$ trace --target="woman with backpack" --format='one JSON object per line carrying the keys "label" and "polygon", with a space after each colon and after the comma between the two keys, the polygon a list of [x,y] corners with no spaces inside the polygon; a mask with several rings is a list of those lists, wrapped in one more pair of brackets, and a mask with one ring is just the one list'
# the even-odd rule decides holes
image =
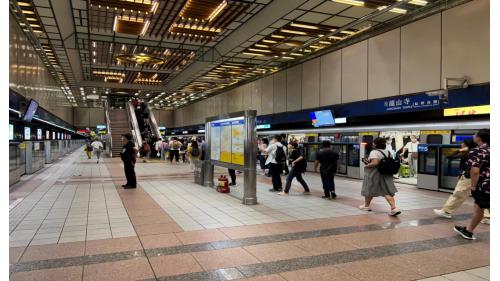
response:
{"label": "woman with backpack", "polygon": [[394,183],[393,174],[386,171],[388,165],[390,165],[394,162],[388,163],[391,161],[395,161],[386,149],[386,139],[378,137],[373,141],[374,145],[374,149],[370,153],[368,159],[363,159],[364,164],[366,165],[364,169],[364,178],[362,188],[361,195],[365,197],[365,203],[358,208],[367,211],[371,211],[370,204],[374,196],[375,197],[384,196],[391,208],[389,215],[392,216],[397,216],[402,213],[396,206],[394,197],[397,190]]}
{"label": "woman with backpack", "polygon": [[297,142],[291,142],[289,145],[289,161],[291,165],[291,170],[290,170],[286,180],[285,191],[277,193],[280,195],[288,195],[290,190],[291,184],[294,178],[297,178],[297,181],[303,186],[304,190],[303,194],[310,194],[309,188],[307,184],[303,179],[302,175],[306,170],[307,163],[305,158],[302,156]]}
{"label": "woman with backpack", "polygon": [[188,158],[190,163],[191,170],[194,171],[195,167],[194,161],[200,159],[200,155],[201,155],[198,143],[196,140],[192,140],[190,144],[187,149]]}

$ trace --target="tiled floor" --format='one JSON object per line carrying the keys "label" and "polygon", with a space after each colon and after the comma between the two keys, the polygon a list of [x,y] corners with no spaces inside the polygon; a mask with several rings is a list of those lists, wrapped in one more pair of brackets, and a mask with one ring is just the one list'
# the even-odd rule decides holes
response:
{"label": "tiled floor", "polygon": [[39,187],[20,201],[16,207],[10,212],[11,224],[10,243],[11,247],[20,246],[49,244],[134,236],[136,235],[122,202],[113,183],[109,181],[109,175],[105,163],[97,164],[93,160],[89,160],[78,152],[50,167],[41,173],[21,183],[29,185],[33,182],[39,182],[42,176],[49,174],[51,177],[41,183]]}
{"label": "tiled floor", "polygon": [[319,176],[312,173],[305,174],[312,191],[311,195],[301,195],[301,186],[293,185],[291,196],[283,197],[267,191],[270,186],[270,178],[258,176],[258,206],[245,206],[235,197],[193,184],[188,165],[172,165],[164,163],[138,163],[136,168],[139,184],[138,189],[124,190],[119,186],[124,183],[123,167],[119,159],[106,159],[100,164],[87,160],[79,150],[40,173],[25,180],[10,193],[11,202],[18,202],[11,210],[10,280],[187,280],[191,281],[222,280],[309,280],[354,280],[489,280],[489,226],[481,224],[476,232],[478,240],[471,242],[460,238],[451,230],[454,224],[463,223],[470,218],[472,207],[470,200],[462,206],[451,221],[435,217],[431,209],[444,203],[448,194],[419,190],[411,186],[400,185],[396,201],[404,213],[398,218],[387,217],[387,203],[382,199],[376,198],[371,214],[359,211],[361,182],[344,178],[336,179],[338,199],[334,201],[322,200]]}

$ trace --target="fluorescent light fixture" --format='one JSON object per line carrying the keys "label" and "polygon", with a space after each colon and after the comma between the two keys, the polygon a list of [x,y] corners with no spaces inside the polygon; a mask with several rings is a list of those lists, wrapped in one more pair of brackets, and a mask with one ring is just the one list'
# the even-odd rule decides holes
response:
{"label": "fluorescent light fixture", "polygon": [[268,45],[258,44],[253,45],[256,47],[266,48],[270,48],[269,47]]}
{"label": "fluorescent light fixture", "polygon": [[333,2],[345,4],[349,5],[358,6],[364,6],[364,1],[354,0],[332,0]]}
{"label": "fluorescent light fixture", "polygon": [[248,50],[250,51],[257,52],[270,53],[273,51],[262,49],[249,48]]}
{"label": "fluorescent light fixture", "polygon": [[28,14],[33,15],[36,14],[32,11],[28,10],[22,10],[23,15],[24,14]]}
{"label": "fluorescent light fixture", "polygon": [[291,23],[290,26],[302,28],[316,30],[320,29],[319,28],[318,26],[309,25],[305,24],[295,23]]}
{"label": "fluorescent light fixture", "polygon": [[275,44],[279,42],[273,40],[263,39],[262,42],[266,43]]}
{"label": "fluorescent light fixture", "polygon": [[150,20],[146,20],[146,23],[145,21],[144,26],[140,34],[141,36],[145,36],[144,35],[146,32],[149,26],[150,22]]}
{"label": "fluorescent light fixture", "polygon": [[341,32],[341,33],[351,35],[353,35],[357,32],[352,31],[344,30],[342,31]]}
{"label": "fluorescent light fixture", "polygon": [[218,16],[227,5],[227,1],[225,0],[223,0],[209,16],[207,19],[209,22],[211,21]]}
{"label": "fluorescent light fixture", "polygon": [[[411,0],[413,1],[409,1],[408,3],[413,5],[424,6],[428,4],[428,1],[422,0]],[[396,0],[399,2],[402,0]]]}
{"label": "fluorescent light fixture", "polygon": [[295,59],[292,57],[286,56],[284,56],[280,58],[284,59]]}
{"label": "fluorescent light fixture", "polygon": [[290,53],[290,55],[295,56],[303,56],[303,54],[297,53]]}
{"label": "fluorescent light fixture", "polygon": [[283,39],[286,37],[282,35],[272,34],[271,37],[276,38]]}
{"label": "fluorescent light fixture", "polygon": [[[407,12],[407,10],[399,8],[394,8],[388,11],[391,12],[401,14],[406,14]],[[388,7],[386,6],[381,6],[376,9],[380,10],[382,10]]]}
{"label": "fluorescent light fixture", "polygon": [[32,5],[30,3],[24,2],[19,2],[18,0],[17,4],[20,6],[30,7]]}
{"label": "fluorescent light fixture", "polygon": [[286,29],[281,29],[280,31],[285,33],[296,34],[301,35],[305,35],[309,34],[307,32],[299,31],[292,30]]}

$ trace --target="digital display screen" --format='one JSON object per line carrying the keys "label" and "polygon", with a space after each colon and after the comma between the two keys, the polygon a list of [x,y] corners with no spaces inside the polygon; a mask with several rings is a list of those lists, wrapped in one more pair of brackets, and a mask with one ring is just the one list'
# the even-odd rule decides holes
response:
{"label": "digital display screen", "polygon": [[13,124],[9,124],[9,140],[13,140],[14,138],[14,126]]}
{"label": "digital display screen", "polygon": [[42,129],[37,129],[37,139],[40,140],[42,139],[42,132],[43,134]]}
{"label": "digital display screen", "polygon": [[52,132],[52,139],[56,139],[56,133],[54,132]]}
{"label": "digital display screen", "polygon": [[57,139],[61,139],[61,133],[58,132],[57,135]]}
{"label": "digital display screen", "polygon": [[48,130],[46,130],[46,139],[49,140],[50,138],[50,131]]}
{"label": "digital display screen", "polygon": [[335,125],[335,121],[332,114],[331,110],[321,110],[323,111],[318,111],[310,112],[310,116],[312,121],[312,124],[314,127],[331,126]]}
{"label": "digital display screen", "polygon": [[24,121],[31,122],[34,115],[38,107],[38,103],[34,100],[30,100],[30,102],[24,114],[23,119]]}
{"label": "digital display screen", "polygon": [[466,139],[473,139],[473,135],[454,135],[452,138],[452,142],[455,143],[460,143]]}
{"label": "digital display screen", "polygon": [[30,140],[31,136],[31,128],[29,127],[24,127],[24,139],[26,140]]}

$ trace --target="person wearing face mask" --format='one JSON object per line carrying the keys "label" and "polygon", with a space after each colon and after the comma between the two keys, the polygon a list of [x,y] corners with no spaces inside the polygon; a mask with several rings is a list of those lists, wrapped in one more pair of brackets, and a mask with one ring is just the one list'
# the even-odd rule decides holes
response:
{"label": "person wearing face mask", "polygon": [[122,136],[122,142],[127,141],[124,145],[120,154],[121,159],[124,165],[124,170],[127,181],[127,183],[121,186],[127,189],[136,188],[137,183],[136,179],[135,170],[136,157],[138,150],[133,141],[132,140],[132,133],[127,133]]}
{"label": "person wearing face mask", "polygon": [[402,154],[405,154],[405,152],[408,152],[408,163],[410,170],[410,177],[414,177],[417,175],[418,155],[418,145],[419,143],[416,136],[411,134],[410,138],[410,142],[409,142],[404,146]]}

